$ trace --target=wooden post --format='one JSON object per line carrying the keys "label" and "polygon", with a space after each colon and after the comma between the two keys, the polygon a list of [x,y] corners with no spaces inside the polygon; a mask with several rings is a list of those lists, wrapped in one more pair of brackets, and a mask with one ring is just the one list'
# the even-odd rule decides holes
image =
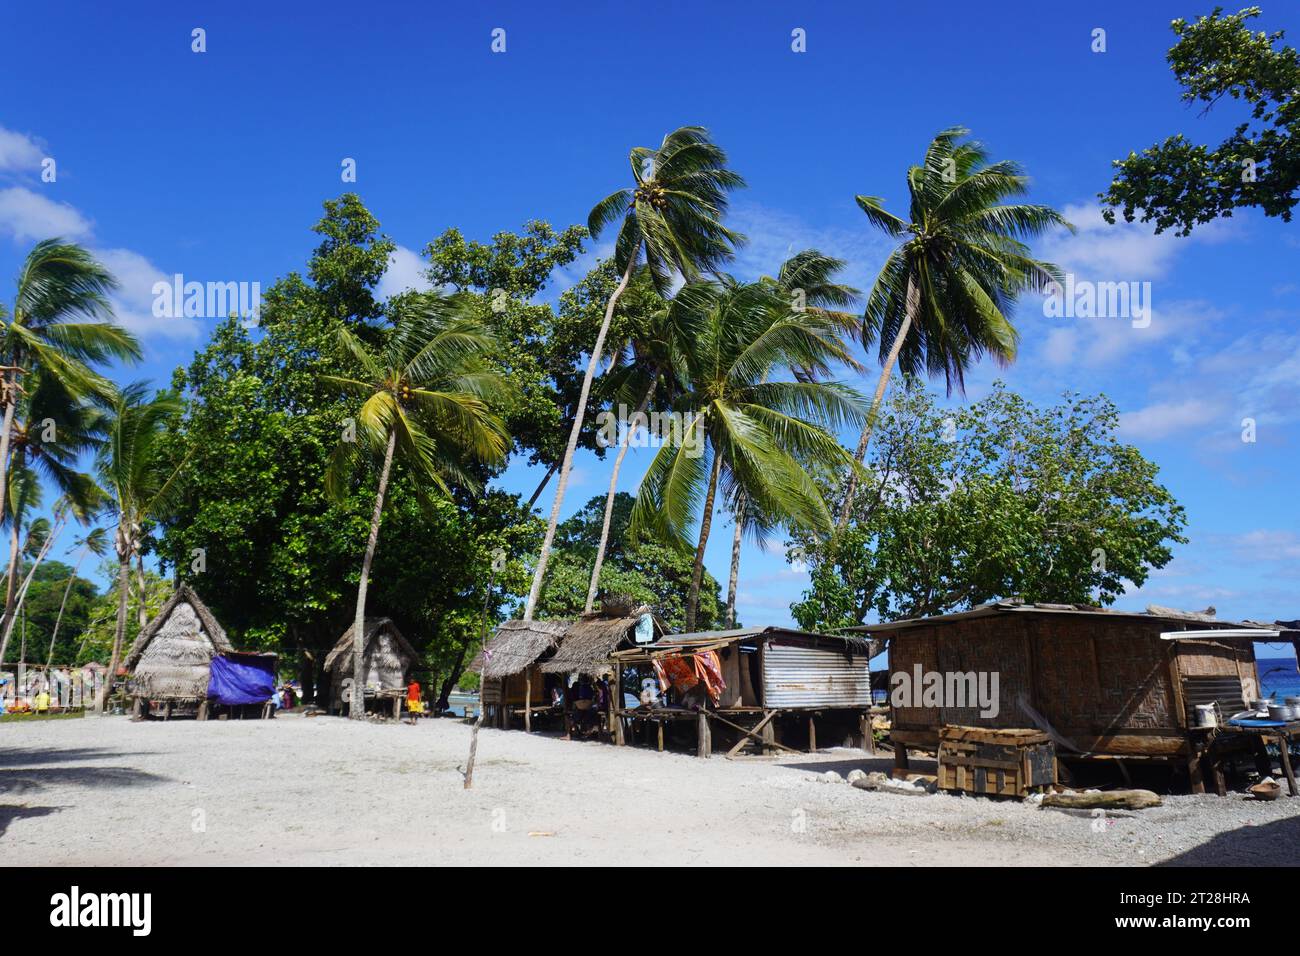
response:
{"label": "wooden post", "polygon": [[816,752],[817,748],[815,721],[814,715],[810,713],[808,717],[809,751],[811,753]]}
{"label": "wooden post", "polygon": [[664,723],[662,719],[656,719],[655,721],[657,728],[657,746],[658,752],[663,752],[664,748]]}
{"label": "wooden post", "polygon": [[623,696],[621,682],[621,663],[615,663],[613,683],[611,691],[610,712],[613,725],[614,739],[615,746],[625,746],[625,741],[623,721],[621,715],[623,704]]}
{"label": "wooden post", "polygon": [[142,709],[142,699],[138,695],[133,698],[132,719],[134,720],[138,720],[142,719],[141,713]]}
{"label": "wooden post", "polygon": [[860,717],[859,724],[862,737],[862,742],[861,749],[866,752],[874,756],[875,752],[874,737],[872,729],[871,720],[869,712],[864,712]]}
{"label": "wooden post", "polygon": [[697,736],[697,757],[708,758],[711,753],[711,743],[707,712],[702,708],[698,713]]}
{"label": "wooden post", "polygon": [[897,771],[901,771],[906,772],[909,768],[908,756],[907,752],[906,745],[899,742],[894,742],[894,764],[897,777]]}
{"label": "wooden post", "polygon": [[761,732],[762,744],[761,751],[763,755],[768,755],[774,752],[776,748],[772,746],[775,742],[775,719],[768,721],[762,725]]}
{"label": "wooden post", "polygon": [[524,728],[526,733],[531,733],[531,664],[525,671],[525,693],[524,716]]}
{"label": "wooden post", "polygon": [[1279,746],[1282,768],[1288,783],[1290,796],[1297,797],[1297,782],[1291,763],[1289,751],[1290,740],[1287,732],[1284,728],[1278,735]]}

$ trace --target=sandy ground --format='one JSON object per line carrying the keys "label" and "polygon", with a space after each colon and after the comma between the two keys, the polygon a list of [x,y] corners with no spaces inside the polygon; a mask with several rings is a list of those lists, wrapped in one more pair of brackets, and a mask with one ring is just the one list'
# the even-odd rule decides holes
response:
{"label": "sandy ground", "polygon": [[915,796],[868,792],[825,780],[825,771],[888,770],[888,761],[841,749],[807,757],[698,760],[694,757],[484,729],[473,791],[461,787],[470,729],[457,721],[426,720],[409,727],[287,715],[271,721],[133,723],[121,717],[0,724],[0,854],[12,864],[278,864],[574,864],[1085,865],[1300,863],[1300,798],[1262,804],[1239,796],[1170,797],[1164,807],[1101,822],[1013,801],[934,794]]}

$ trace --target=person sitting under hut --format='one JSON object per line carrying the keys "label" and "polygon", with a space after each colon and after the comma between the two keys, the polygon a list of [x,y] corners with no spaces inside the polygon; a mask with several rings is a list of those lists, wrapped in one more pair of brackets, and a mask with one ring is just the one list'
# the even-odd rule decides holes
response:
{"label": "person sitting under hut", "polygon": [[590,731],[594,716],[595,692],[589,675],[583,673],[569,689],[566,701],[566,739],[572,739],[575,732],[585,737]]}

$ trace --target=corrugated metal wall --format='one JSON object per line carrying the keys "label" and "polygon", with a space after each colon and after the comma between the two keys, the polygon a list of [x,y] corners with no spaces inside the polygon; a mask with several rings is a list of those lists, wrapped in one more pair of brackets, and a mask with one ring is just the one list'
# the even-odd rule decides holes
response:
{"label": "corrugated metal wall", "polygon": [[764,705],[770,707],[796,708],[841,707],[869,707],[871,702],[870,678],[867,657],[849,656],[833,649],[773,644],[767,645],[764,664]]}

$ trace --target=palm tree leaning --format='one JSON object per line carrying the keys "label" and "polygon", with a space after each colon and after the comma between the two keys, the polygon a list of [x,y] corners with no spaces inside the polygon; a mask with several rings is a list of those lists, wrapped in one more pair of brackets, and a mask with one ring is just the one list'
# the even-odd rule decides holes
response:
{"label": "palm tree leaning", "polygon": [[76,580],[81,566],[85,558],[91,554],[101,557],[107,554],[108,546],[107,531],[101,527],[93,527],[75,543],[80,549],[77,560],[68,579],[53,629],[47,655],[47,668],[52,666],[54,651],[63,616],[70,594],[71,589]]}
{"label": "palm tree leaning", "polygon": [[850,358],[834,323],[814,313],[794,311],[763,282],[742,285],[725,276],[720,281],[692,283],[679,291],[673,302],[684,364],[679,373],[690,387],[673,406],[684,420],[680,432],[662,444],[650,465],[634,504],[629,534],[645,534],[689,548],[689,528],[699,521],[692,579],[686,606],[686,631],[695,629],[705,553],[718,491],[733,500],[741,492],[761,513],[783,524],[824,533],[830,530],[831,518],[824,499],[804,466],[811,461],[845,468],[851,461],[832,433],[842,425],[860,423],[865,412],[862,397],[844,385],[807,379],[798,373],[783,381],[777,377],[794,369],[825,370]]}
{"label": "palm tree leaning", "polygon": [[638,402],[630,420],[620,424],[621,435],[610,478],[599,539],[584,608],[585,612],[591,612],[599,589],[599,580],[607,550],[618,482],[624,460],[635,436],[642,425],[649,428],[648,409],[657,396],[663,403],[671,403],[679,390],[672,371],[678,365],[668,302],[664,301],[634,324],[626,343],[618,349],[618,368],[606,374],[603,380],[611,383],[611,401],[621,401],[625,395]]}
{"label": "palm tree leaning", "polygon": [[136,361],[141,357],[140,345],[131,334],[111,321],[112,310],[107,296],[118,286],[112,275],[83,247],[56,239],[39,241],[26,258],[17,277],[13,309],[7,321],[0,322],[0,509],[7,503],[5,488],[14,420],[24,391],[22,379],[38,369],[58,380],[68,394],[76,398],[98,397],[111,402],[113,386],[90,367],[116,359]]}
{"label": "palm tree leaning", "polygon": [[[1033,259],[1024,241],[1058,228],[1073,229],[1056,210],[1044,205],[1005,201],[1026,195],[1030,182],[1017,163],[990,161],[982,144],[962,140],[970,131],[956,126],[941,132],[931,142],[922,165],[909,168],[907,180],[910,195],[909,222],[886,211],[879,196],[856,196],[856,201],[873,225],[901,242],[884,264],[869,295],[862,324],[862,340],[868,347],[878,339],[882,373],[853,459],[862,464],[890,377],[896,365],[906,374],[944,374],[949,392],[963,386],[965,371],[986,353],[1003,364],[1015,358],[1018,334],[1006,315],[1021,293],[1045,290],[1061,276],[1055,265]],[[847,526],[857,488],[858,471],[847,472],[836,530]]]}
{"label": "palm tree leaning", "polygon": [[691,281],[720,267],[744,238],[722,225],[730,191],[745,185],[742,177],[727,168],[725,152],[711,141],[705,128],[691,126],[678,129],[666,135],[658,149],[635,147],[629,155],[634,186],[616,191],[598,203],[589,214],[588,224],[591,235],[598,238],[607,228],[621,222],[614,249],[614,262],[622,277],[607,302],[604,317],[590,355],[560,471],[553,504],[523,617],[531,621],[538,602],[591,389],[616,307],[642,257],[657,290],[665,296],[677,275]]}
{"label": "palm tree leaning", "polygon": [[97,708],[103,711],[121,660],[127,625],[131,563],[140,553],[146,526],[164,514],[177,484],[176,479],[185,466],[185,460],[170,470],[164,460],[163,440],[173,421],[181,414],[183,406],[179,398],[171,393],[161,393],[151,398],[146,383],[134,383],[125,387],[105,405],[105,439],[96,456],[96,469],[100,486],[104,489],[107,512],[118,520],[113,542],[118,562],[116,624],[108,672],[99,693]]}
{"label": "palm tree leaning", "polygon": [[337,500],[346,496],[359,454],[378,456],[382,461],[359,581],[353,631],[353,686],[349,716],[364,717],[364,689],[365,607],[371,567],[377,547],[383,508],[393,463],[399,456],[415,478],[417,494],[424,498],[426,485],[449,495],[448,480],[471,490],[480,486],[468,466],[473,463],[494,463],[503,459],[511,443],[501,421],[488,405],[504,394],[507,385],[484,361],[495,345],[483,326],[471,317],[462,299],[430,292],[406,304],[380,349],[372,349],[343,327],[337,335],[346,361],[355,368],[355,376],[324,376],[324,380],[363,401],[355,417],[356,440],[339,442],[326,473],[327,488]]}

